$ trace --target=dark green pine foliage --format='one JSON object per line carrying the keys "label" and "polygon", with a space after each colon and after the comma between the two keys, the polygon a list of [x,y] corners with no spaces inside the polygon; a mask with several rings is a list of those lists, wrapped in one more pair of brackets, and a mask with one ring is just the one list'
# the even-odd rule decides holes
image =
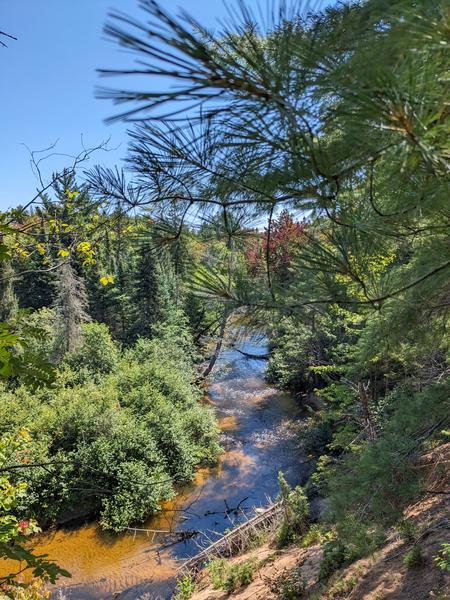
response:
{"label": "dark green pine foliage", "polygon": [[[19,306],[22,308],[39,309],[45,307],[49,307],[53,304],[55,297],[55,289],[56,275],[54,270],[50,269],[51,265],[48,258],[55,258],[55,253],[46,254],[33,250],[27,258],[26,263],[20,258],[13,256],[12,263],[16,276],[14,285],[14,289],[18,299]],[[42,225],[38,224],[34,233],[34,242],[43,244],[46,248],[50,248],[55,241],[54,236],[45,231]],[[24,223],[30,216],[24,211],[21,216]],[[45,212],[40,210],[35,216],[44,216]],[[21,220],[20,216],[16,219],[20,224]],[[21,277],[21,273],[25,270],[25,275]],[[20,214],[20,206],[17,210]]]}
{"label": "dark green pine foliage", "polygon": [[[123,232],[127,222],[113,216],[114,229],[105,228],[102,242],[96,249],[96,263],[90,267],[87,276],[87,281],[89,297],[89,311],[92,318],[109,326],[113,338],[127,344],[130,340],[134,322],[134,293],[135,285],[136,253],[132,244]],[[105,286],[101,285],[100,278],[105,273],[112,275],[115,283]]]}
{"label": "dark green pine foliage", "polygon": [[18,299],[20,308],[38,309],[51,306],[55,299],[55,287],[56,277],[54,271],[49,271],[49,265],[44,263],[44,256],[36,253],[28,257],[26,268],[27,272],[26,276],[21,277],[20,274],[23,270],[23,263],[18,261],[14,261],[14,265],[17,279],[14,285],[14,289]]}
{"label": "dark green pine foliage", "polygon": [[135,320],[132,330],[132,336],[135,340],[138,337],[149,337],[152,328],[161,316],[159,300],[159,286],[157,268],[157,259],[149,243],[145,243],[139,248],[137,268],[135,279],[135,291],[134,300]]}

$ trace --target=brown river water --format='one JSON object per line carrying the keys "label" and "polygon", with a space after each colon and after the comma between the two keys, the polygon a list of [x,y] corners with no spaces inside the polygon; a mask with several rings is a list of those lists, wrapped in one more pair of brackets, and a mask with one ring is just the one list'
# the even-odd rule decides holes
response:
{"label": "brown river water", "polygon": [[[56,588],[62,588],[68,600],[110,599],[120,594],[120,600],[135,600],[143,596],[148,600],[157,600],[169,598],[174,587],[176,568],[182,561],[198,552],[200,548],[252,513],[255,507],[265,506],[278,493],[277,472],[282,470],[290,483],[295,484],[305,479],[305,472],[297,442],[296,424],[300,418],[298,406],[292,397],[269,386],[264,379],[265,361],[246,358],[235,350],[225,350],[218,362],[215,379],[209,389],[209,398],[216,411],[222,431],[222,444],[225,450],[215,468],[199,469],[192,484],[181,489],[175,500],[165,503],[162,512],[140,525],[138,529],[198,531],[198,535],[186,541],[171,544],[166,536],[143,531],[132,531],[119,535],[102,532],[94,523],[71,529],[62,529],[42,535],[35,545],[36,552],[46,553],[72,574],[71,579],[60,579]],[[244,342],[239,347],[252,354],[266,354],[265,345]],[[239,507],[232,515],[224,513],[226,508]]]}

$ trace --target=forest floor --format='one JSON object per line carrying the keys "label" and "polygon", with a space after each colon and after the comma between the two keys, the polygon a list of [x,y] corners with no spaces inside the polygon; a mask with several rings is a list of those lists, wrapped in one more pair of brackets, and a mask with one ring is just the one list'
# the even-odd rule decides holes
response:
{"label": "forest floor", "polygon": [[[265,600],[306,598],[321,600],[450,600],[450,572],[439,569],[432,558],[439,552],[442,542],[450,543],[450,496],[448,492],[448,471],[437,473],[431,469],[428,481],[432,491],[441,490],[411,506],[404,512],[404,518],[413,523],[418,534],[417,544],[421,549],[421,563],[415,566],[405,566],[405,555],[414,545],[403,541],[395,530],[389,532],[384,546],[368,558],[362,559],[337,572],[324,584],[317,580],[323,551],[318,544],[303,549],[295,546],[280,550],[276,549],[275,544],[268,543],[241,556],[229,559],[229,564],[254,564],[253,581],[231,593],[214,588],[206,570],[201,576],[192,600]],[[450,443],[422,458],[427,464],[436,464],[436,451],[440,456],[439,464],[448,464],[450,457]],[[294,591],[293,586],[283,582],[304,580],[305,591]]]}

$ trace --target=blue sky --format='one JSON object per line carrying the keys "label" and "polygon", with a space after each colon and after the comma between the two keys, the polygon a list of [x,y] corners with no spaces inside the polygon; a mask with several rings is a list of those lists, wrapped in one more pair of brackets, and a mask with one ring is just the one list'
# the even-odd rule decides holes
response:
{"label": "blue sky", "polygon": [[[26,203],[34,194],[38,183],[31,169],[28,149],[41,150],[58,141],[53,152],[72,154],[78,154],[82,148],[81,137],[85,146],[95,146],[110,136],[110,153],[98,152],[89,164],[101,163],[113,167],[125,155],[127,143],[126,127],[124,123],[105,124],[104,119],[116,113],[117,108],[108,101],[95,99],[95,87],[99,85],[118,85],[118,80],[99,79],[96,68],[118,68],[132,65],[132,56],[120,51],[117,45],[103,37],[102,30],[110,9],[117,9],[135,16],[141,15],[137,0],[0,0],[0,29],[16,36],[18,41],[8,40],[8,48],[0,48],[0,64],[2,83],[0,121],[1,143],[0,178],[0,209]],[[180,5],[205,25],[212,27],[227,14],[222,0],[162,0],[162,6],[175,13]],[[43,163],[43,174],[48,178],[53,171],[67,164],[68,158],[55,156]],[[248,4],[255,4],[259,0],[250,0]]]}

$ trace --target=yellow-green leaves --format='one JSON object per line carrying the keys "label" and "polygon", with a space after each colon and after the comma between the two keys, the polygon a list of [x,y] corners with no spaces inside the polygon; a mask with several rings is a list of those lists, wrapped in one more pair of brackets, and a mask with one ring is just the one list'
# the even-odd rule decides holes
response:
{"label": "yellow-green leaves", "polygon": [[99,280],[102,286],[106,286],[114,283],[114,276],[112,275],[103,275],[105,276],[101,276]]}
{"label": "yellow-green leaves", "polygon": [[76,198],[79,194],[79,192],[75,190],[73,191],[71,191],[67,188],[65,191],[66,195],[69,200],[72,200]]}
{"label": "yellow-green leaves", "polygon": [[83,265],[95,264],[95,252],[90,242],[86,241],[82,241],[77,244],[76,249],[77,252],[83,260],[82,261]]}

